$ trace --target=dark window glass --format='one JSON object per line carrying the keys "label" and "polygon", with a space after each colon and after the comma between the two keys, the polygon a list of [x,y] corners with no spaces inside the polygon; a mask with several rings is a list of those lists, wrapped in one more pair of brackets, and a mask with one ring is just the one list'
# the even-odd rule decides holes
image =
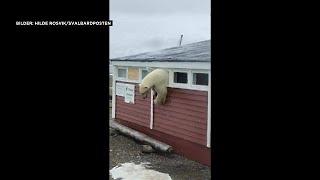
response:
{"label": "dark window glass", "polygon": [[142,70],[142,80],[148,73],[148,71],[146,70]]}
{"label": "dark window glass", "polygon": [[193,84],[196,85],[208,85],[208,74],[206,73],[193,73]]}
{"label": "dark window glass", "polygon": [[127,74],[126,69],[118,69],[118,77],[122,78],[126,78]]}
{"label": "dark window glass", "polygon": [[187,84],[188,82],[188,74],[183,72],[174,72],[174,83],[182,83]]}

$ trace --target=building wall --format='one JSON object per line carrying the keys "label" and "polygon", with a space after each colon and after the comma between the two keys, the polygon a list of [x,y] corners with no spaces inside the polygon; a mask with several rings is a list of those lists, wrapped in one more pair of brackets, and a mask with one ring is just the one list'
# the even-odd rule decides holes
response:
{"label": "building wall", "polygon": [[[153,115],[154,119],[153,125],[153,129],[174,136],[187,140],[191,142],[206,146],[207,122],[207,111],[208,97],[207,99],[208,91],[200,91],[172,88],[168,88],[167,100],[165,105],[154,105],[154,111]],[[135,85],[135,104],[129,104],[124,102],[124,97],[116,96],[116,119],[122,119],[146,127],[150,127],[150,96],[144,100],[139,93],[138,84]]]}
{"label": "building wall", "polygon": [[[116,119],[120,119],[125,120],[129,122],[135,123],[141,126],[148,127],[149,127],[150,119],[150,99],[143,99],[141,95],[139,95],[139,89],[137,84],[135,84],[135,103],[133,104],[129,104],[124,102],[124,97],[116,96]],[[129,84],[133,84],[135,83],[122,82],[125,83]]]}
{"label": "building wall", "polygon": [[154,129],[195,143],[206,146],[207,122],[207,108],[208,100],[206,91],[199,91],[182,89],[172,88],[168,88],[167,101],[165,105],[154,106]]}

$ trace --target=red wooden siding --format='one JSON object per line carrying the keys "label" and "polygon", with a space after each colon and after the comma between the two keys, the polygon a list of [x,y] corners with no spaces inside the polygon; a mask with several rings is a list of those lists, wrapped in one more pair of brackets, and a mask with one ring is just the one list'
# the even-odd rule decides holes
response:
{"label": "red wooden siding", "polygon": [[[136,83],[135,90],[135,103],[133,104],[125,103],[124,101],[124,97],[116,96],[116,119],[122,119],[130,122],[135,123],[141,126],[148,127],[149,129],[150,119],[150,97],[145,99],[144,100],[140,94],[139,96],[139,89],[137,84]],[[124,83],[130,84],[134,84],[135,83],[131,83],[123,82]]]}
{"label": "red wooden siding", "polygon": [[[165,105],[154,105],[154,115],[153,129],[158,131],[202,145],[206,146],[207,122],[207,106],[208,102],[207,95],[207,91],[199,91],[174,88],[168,88],[167,100]],[[129,104],[124,102],[124,97],[116,96],[116,119],[120,119],[146,127],[150,127],[150,94],[147,99],[143,99],[138,90],[138,86],[136,83],[135,94],[135,104]]]}
{"label": "red wooden siding", "polygon": [[167,100],[165,105],[154,105],[154,130],[160,131],[176,137],[180,138],[202,145],[206,146],[207,122],[207,108],[208,100],[207,91],[199,91],[183,89],[173,88],[168,88]]}

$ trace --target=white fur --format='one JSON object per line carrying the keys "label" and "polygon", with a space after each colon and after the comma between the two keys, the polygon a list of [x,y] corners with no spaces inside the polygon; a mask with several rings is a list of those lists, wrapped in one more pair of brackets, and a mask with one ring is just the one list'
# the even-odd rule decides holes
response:
{"label": "white fur", "polygon": [[161,69],[156,69],[151,72],[143,79],[139,87],[139,91],[142,95],[146,97],[147,94],[150,90],[151,89],[155,90],[157,94],[156,98],[154,101],[155,104],[164,104],[166,99],[168,82],[169,80],[169,74],[167,70]]}

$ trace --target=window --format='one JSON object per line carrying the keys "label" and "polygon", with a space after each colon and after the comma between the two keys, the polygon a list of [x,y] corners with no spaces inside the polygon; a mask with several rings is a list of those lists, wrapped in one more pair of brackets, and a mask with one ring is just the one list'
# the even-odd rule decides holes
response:
{"label": "window", "polygon": [[186,72],[174,72],[174,83],[180,83],[187,84],[188,82],[188,73]]}
{"label": "window", "polygon": [[142,69],[141,72],[141,79],[142,79],[148,74],[148,70],[144,69]]}
{"label": "window", "polygon": [[209,84],[210,76],[210,72],[209,70],[201,69],[169,69],[169,87],[196,90],[203,91],[207,91],[210,89]]}
{"label": "window", "polygon": [[208,74],[206,73],[193,73],[193,85],[206,85],[207,87],[208,83]]}
{"label": "window", "polygon": [[121,78],[126,78],[127,76],[127,70],[122,68],[119,68],[118,71],[118,77]]}

